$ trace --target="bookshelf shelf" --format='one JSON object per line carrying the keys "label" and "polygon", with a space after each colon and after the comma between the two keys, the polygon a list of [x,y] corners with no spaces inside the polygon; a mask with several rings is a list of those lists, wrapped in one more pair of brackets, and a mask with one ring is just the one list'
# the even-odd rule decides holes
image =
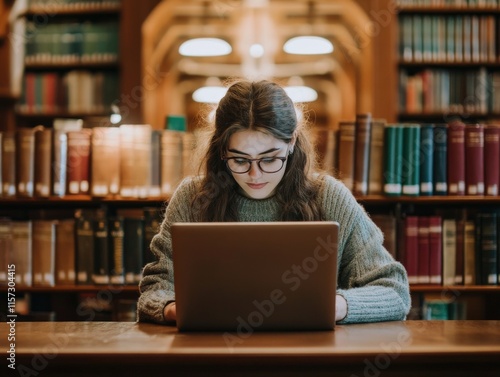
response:
{"label": "bookshelf shelf", "polygon": [[84,62],[52,63],[25,63],[25,70],[36,71],[59,71],[77,69],[97,69],[101,70],[108,69],[117,69],[119,66],[118,59],[117,61],[105,62]]}
{"label": "bookshelf shelf", "polygon": [[117,196],[99,198],[101,197],[93,197],[85,195],[74,195],[74,196],[39,198],[22,198],[18,197],[14,198],[0,198],[0,205],[2,208],[31,206],[42,207],[69,206],[99,205],[102,204],[111,204],[118,207],[124,205],[129,206],[133,206],[137,205],[141,206],[154,205],[162,205],[168,199],[163,197],[147,198],[125,198]]}
{"label": "bookshelf shelf", "polygon": [[372,195],[370,196],[359,196],[356,198],[359,202],[372,205],[375,204],[390,204],[403,203],[426,204],[452,204],[450,205],[459,204],[469,205],[472,204],[500,204],[500,196],[421,196],[417,197],[405,196],[391,197],[379,195]]}
{"label": "bookshelf shelf", "polygon": [[44,17],[48,18],[52,17],[73,16],[80,16],[85,17],[89,16],[96,17],[101,16],[118,15],[121,11],[121,4],[110,5],[75,6],[69,7],[58,6],[53,4],[49,6],[33,6],[21,15],[27,18],[37,18]]}
{"label": "bookshelf shelf", "polygon": [[496,7],[485,7],[481,6],[475,7],[465,7],[443,6],[439,7],[417,6],[406,6],[398,9],[397,11],[399,15],[412,14],[424,14],[447,15],[466,15],[470,14],[481,15],[496,15],[500,14],[500,8]]}
{"label": "bookshelf shelf", "polygon": [[493,62],[489,61],[485,62],[447,62],[443,61],[439,62],[435,61],[423,61],[419,62],[399,61],[398,64],[400,68],[413,68],[417,69],[428,68],[477,68],[484,67],[494,69],[499,69],[500,67],[498,62]]}
{"label": "bookshelf shelf", "polygon": [[[138,285],[60,285],[62,286],[42,287],[16,287],[16,291],[22,293],[34,293],[38,292],[49,293],[96,293],[104,291],[108,291],[114,294],[118,294],[124,292],[138,292]],[[1,290],[6,291],[7,287],[2,287]]]}
{"label": "bookshelf shelf", "polygon": [[456,119],[460,119],[468,123],[473,122],[485,120],[496,119],[500,119],[500,113],[473,113],[475,112],[467,113],[463,112],[463,113],[452,112],[446,113],[441,112],[437,113],[413,113],[403,112],[398,114],[398,119],[401,121],[412,121],[431,122],[446,123],[451,120]]}
{"label": "bookshelf shelf", "polygon": [[429,292],[466,292],[489,293],[500,293],[500,286],[475,286],[477,285],[463,286],[458,285],[452,286],[426,285],[412,285],[410,289],[413,292],[418,292],[422,293]]}

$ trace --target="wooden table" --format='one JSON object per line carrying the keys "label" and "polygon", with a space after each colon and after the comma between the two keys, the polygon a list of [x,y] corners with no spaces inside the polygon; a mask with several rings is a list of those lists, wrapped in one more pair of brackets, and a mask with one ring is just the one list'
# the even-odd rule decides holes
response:
{"label": "wooden table", "polygon": [[[500,321],[404,321],[338,326],[334,332],[296,332],[239,334],[207,333],[179,333],[175,327],[127,322],[19,322],[13,327],[15,338],[15,363],[20,375],[45,376],[149,376],[161,374],[167,376],[354,376],[374,377],[379,376],[500,376]],[[8,323],[0,323],[2,354],[9,350],[8,333],[13,334]]]}

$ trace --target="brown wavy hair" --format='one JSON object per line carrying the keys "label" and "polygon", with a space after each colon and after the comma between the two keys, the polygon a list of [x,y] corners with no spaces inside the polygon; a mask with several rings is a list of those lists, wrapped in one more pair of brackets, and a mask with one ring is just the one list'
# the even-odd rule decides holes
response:
{"label": "brown wavy hair", "polygon": [[281,221],[311,221],[323,219],[323,213],[316,200],[320,182],[317,174],[315,152],[310,141],[305,124],[298,124],[296,107],[283,88],[278,84],[269,80],[255,81],[240,80],[232,84],[216,109],[215,118],[215,126],[209,141],[202,165],[202,178],[200,188],[193,200],[192,205],[199,217],[197,221],[238,221],[236,202],[239,187],[221,157],[225,155],[230,137],[236,132],[243,130],[254,130],[264,132],[287,143],[291,142],[295,132],[296,138],[293,154],[289,154],[284,176],[277,187],[275,196],[282,208]]}

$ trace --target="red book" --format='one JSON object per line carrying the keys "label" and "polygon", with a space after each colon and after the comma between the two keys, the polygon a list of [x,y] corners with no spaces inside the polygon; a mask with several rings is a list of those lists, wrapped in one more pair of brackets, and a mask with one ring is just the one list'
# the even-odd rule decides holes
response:
{"label": "red book", "polygon": [[429,219],[429,264],[430,284],[442,284],[442,220],[440,216],[430,216]]}
{"label": "red book", "polygon": [[89,194],[89,189],[90,169],[89,171],[90,161],[91,129],[83,129],[79,131],[71,131],[67,133],[67,190],[68,194]]}
{"label": "red book", "polygon": [[419,269],[418,264],[419,260],[418,255],[419,250],[418,239],[418,216],[408,216],[405,220],[405,243],[406,257],[403,263],[407,271],[409,283],[412,284],[418,283],[418,273]]}
{"label": "red book", "polygon": [[448,182],[448,195],[465,195],[465,124],[460,121],[453,121],[448,126],[447,150]]}
{"label": "red book", "polygon": [[430,254],[429,231],[429,217],[425,216],[419,216],[418,219],[418,283],[426,284],[430,283]]}
{"label": "red book", "polygon": [[489,195],[494,196],[499,195],[500,177],[500,125],[486,125],[484,129],[484,171],[485,191],[485,195]]}
{"label": "red book", "polygon": [[466,195],[484,195],[484,126],[481,124],[467,124],[465,128],[465,155],[466,189]]}

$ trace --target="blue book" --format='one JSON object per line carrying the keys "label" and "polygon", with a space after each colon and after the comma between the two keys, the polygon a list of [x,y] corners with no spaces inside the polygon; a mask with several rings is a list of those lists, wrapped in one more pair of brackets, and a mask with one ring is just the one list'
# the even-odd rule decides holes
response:
{"label": "blue book", "polygon": [[420,152],[420,195],[433,195],[433,154],[434,124],[422,124],[420,131],[421,135]]}
{"label": "blue book", "polygon": [[384,179],[384,194],[388,196],[399,196],[402,192],[402,184],[401,177],[402,165],[403,135],[402,126],[398,124],[387,124],[385,128],[384,143],[385,152],[384,157],[384,171],[383,175]]}
{"label": "blue book", "polygon": [[434,144],[433,155],[433,171],[434,195],[447,195],[447,125],[445,124],[434,125],[433,146]]}

